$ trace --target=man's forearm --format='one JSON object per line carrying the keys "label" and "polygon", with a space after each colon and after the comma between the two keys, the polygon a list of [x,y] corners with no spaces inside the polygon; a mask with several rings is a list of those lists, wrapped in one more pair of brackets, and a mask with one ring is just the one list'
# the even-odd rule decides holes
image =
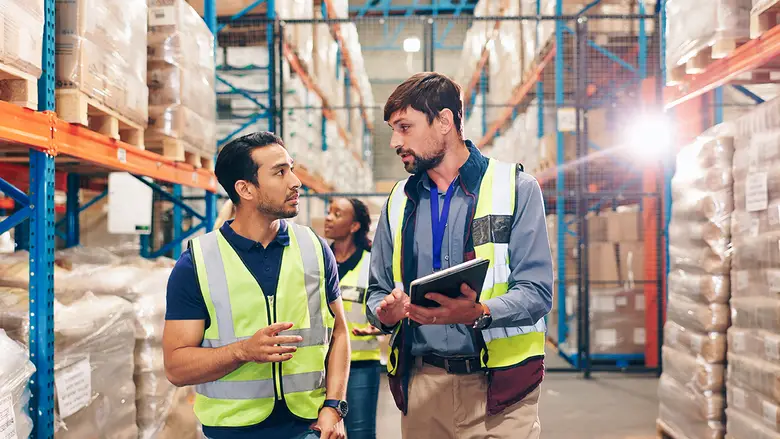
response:
{"label": "man's forearm", "polygon": [[177,349],[171,353],[170,358],[166,359],[165,369],[168,380],[176,386],[196,385],[215,381],[234,371],[245,363],[241,358],[241,341],[219,348],[185,347]]}
{"label": "man's forearm", "polygon": [[331,339],[327,364],[326,389],[326,398],[331,399],[346,400],[347,385],[350,368],[351,349],[349,340],[349,336],[345,322],[340,324],[338,319]]}

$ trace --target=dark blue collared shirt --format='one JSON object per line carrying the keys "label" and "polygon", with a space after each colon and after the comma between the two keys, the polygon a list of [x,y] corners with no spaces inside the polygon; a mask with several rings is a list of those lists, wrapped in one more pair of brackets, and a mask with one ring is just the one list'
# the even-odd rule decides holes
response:
{"label": "dark blue collared shirt", "polygon": [[[290,241],[287,223],[282,219],[279,232],[274,240],[265,248],[259,243],[239,235],[230,227],[231,221],[225,223],[220,229],[221,233],[238,254],[258,282],[264,293],[269,296],[276,295],[283,251]],[[167,299],[166,320],[205,320],[206,329],[212,324],[197,280],[191,253],[188,249],[182,255],[177,262],[170,276],[167,287]],[[211,439],[244,439],[262,437],[273,438],[276,431],[299,431],[299,434],[306,431],[311,422],[297,419],[282,405],[277,405],[271,416],[260,424],[254,426],[235,428],[227,428],[203,427],[204,434]],[[321,239],[323,250],[325,273],[325,286],[328,303],[332,302],[340,297],[338,270],[336,260],[329,246]]]}

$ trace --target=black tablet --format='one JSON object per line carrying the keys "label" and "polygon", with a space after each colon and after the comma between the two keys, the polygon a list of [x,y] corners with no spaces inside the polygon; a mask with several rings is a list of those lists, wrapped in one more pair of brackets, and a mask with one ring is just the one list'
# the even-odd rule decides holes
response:
{"label": "black tablet", "polygon": [[425,294],[435,292],[453,298],[461,296],[460,287],[464,283],[477,292],[477,299],[481,292],[490,262],[486,259],[478,258],[431,274],[417,279],[411,283],[410,288],[411,303],[422,307],[433,308],[441,306],[436,302],[425,298]]}

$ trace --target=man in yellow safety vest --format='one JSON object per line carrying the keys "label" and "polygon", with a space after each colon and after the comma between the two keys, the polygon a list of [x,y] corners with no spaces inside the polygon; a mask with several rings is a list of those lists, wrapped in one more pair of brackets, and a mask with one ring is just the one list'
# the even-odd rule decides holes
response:
{"label": "man in yellow safety vest", "polygon": [[217,230],[192,240],[171,274],[168,286],[166,320],[163,342],[166,374],[174,385],[195,385],[197,394],[194,409],[208,439],[259,438],[290,438],[306,435],[332,439],[345,437],[343,418],[347,415],[346,390],[350,364],[349,334],[340,295],[335,258],[330,248],[311,229],[284,221],[298,214],[298,192],[302,184],[293,172],[293,162],[279,137],[265,131],[241,137],[223,147],[218,156],[215,174],[236,208],[235,220],[226,222]]}
{"label": "man in yellow safety vest", "polygon": [[[544,371],[545,320],[552,304],[552,259],[546,230],[544,206],[539,184],[518,165],[486,158],[462,133],[463,106],[460,87],[447,77],[436,73],[420,73],[403,82],[387,100],[383,115],[393,131],[390,141],[411,177],[396,184],[382,212],[374,239],[369,280],[368,321],[392,335],[388,366],[391,390],[402,413],[403,438],[491,438],[538,439],[541,433],[537,408]],[[454,299],[433,292],[428,298],[441,304],[437,309],[412,305],[408,295],[410,283],[416,278],[480,257],[489,261],[488,273],[479,295],[464,283],[459,297]],[[421,326],[410,326],[411,319]]]}

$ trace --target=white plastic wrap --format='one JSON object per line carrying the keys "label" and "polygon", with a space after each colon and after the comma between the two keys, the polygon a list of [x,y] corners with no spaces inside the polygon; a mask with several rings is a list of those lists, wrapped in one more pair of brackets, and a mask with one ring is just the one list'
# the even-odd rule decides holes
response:
{"label": "white plastic wrap", "polygon": [[150,126],[146,133],[146,145],[162,142],[162,137],[182,139],[203,152],[214,153],[216,146],[216,118],[215,71],[213,37],[202,18],[183,0],[148,0],[150,13],[148,36],[148,73],[146,78],[150,91]]}
{"label": "white plastic wrap", "polygon": [[[55,412],[58,421],[56,435],[57,439],[80,439],[92,437],[111,439],[138,439],[138,430],[136,424],[135,387],[133,380],[133,359],[134,331],[132,305],[125,300],[117,297],[98,297],[88,293],[79,298],[67,297],[66,303],[55,298],[54,307],[55,354],[55,397],[58,402]],[[29,334],[28,291],[20,289],[1,289],[0,294],[0,328],[5,329],[10,338],[27,344]],[[81,383],[89,382],[89,387],[79,386],[77,392],[60,393],[59,380],[66,380],[65,375],[79,377]],[[89,377],[79,376],[85,365]],[[69,401],[63,409],[63,401]],[[62,416],[63,410],[67,410],[66,416]],[[85,396],[80,393],[89,391]]]}
{"label": "white plastic wrap", "polygon": [[41,75],[42,48],[44,17],[44,0],[5,0],[0,11],[0,25],[2,25],[2,38],[0,38],[0,62],[8,66],[16,68],[23,72],[37,77]]}
{"label": "white plastic wrap", "polygon": [[750,38],[750,20],[751,0],[667,0],[666,4],[667,24],[667,68],[672,69],[677,66],[684,64],[703,50],[720,42],[746,40]]}
{"label": "white plastic wrap", "polygon": [[[4,353],[0,357],[0,410],[11,409],[13,413],[15,437],[12,433],[11,437],[27,438],[32,431],[33,423],[28,414],[27,405],[31,396],[28,386],[28,380],[35,371],[35,367],[29,360],[29,352],[16,341],[10,339],[3,329],[0,329],[0,352]],[[0,411],[0,415],[9,416],[6,412]],[[11,426],[3,425],[7,428]],[[6,405],[10,402],[10,406]]]}
{"label": "white plastic wrap", "polygon": [[56,1],[57,32],[56,45],[57,88],[77,89],[136,123],[146,126],[148,115],[148,89],[146,85],[146,53],[147,11],[146,0],[74,0],[76,1]]}

